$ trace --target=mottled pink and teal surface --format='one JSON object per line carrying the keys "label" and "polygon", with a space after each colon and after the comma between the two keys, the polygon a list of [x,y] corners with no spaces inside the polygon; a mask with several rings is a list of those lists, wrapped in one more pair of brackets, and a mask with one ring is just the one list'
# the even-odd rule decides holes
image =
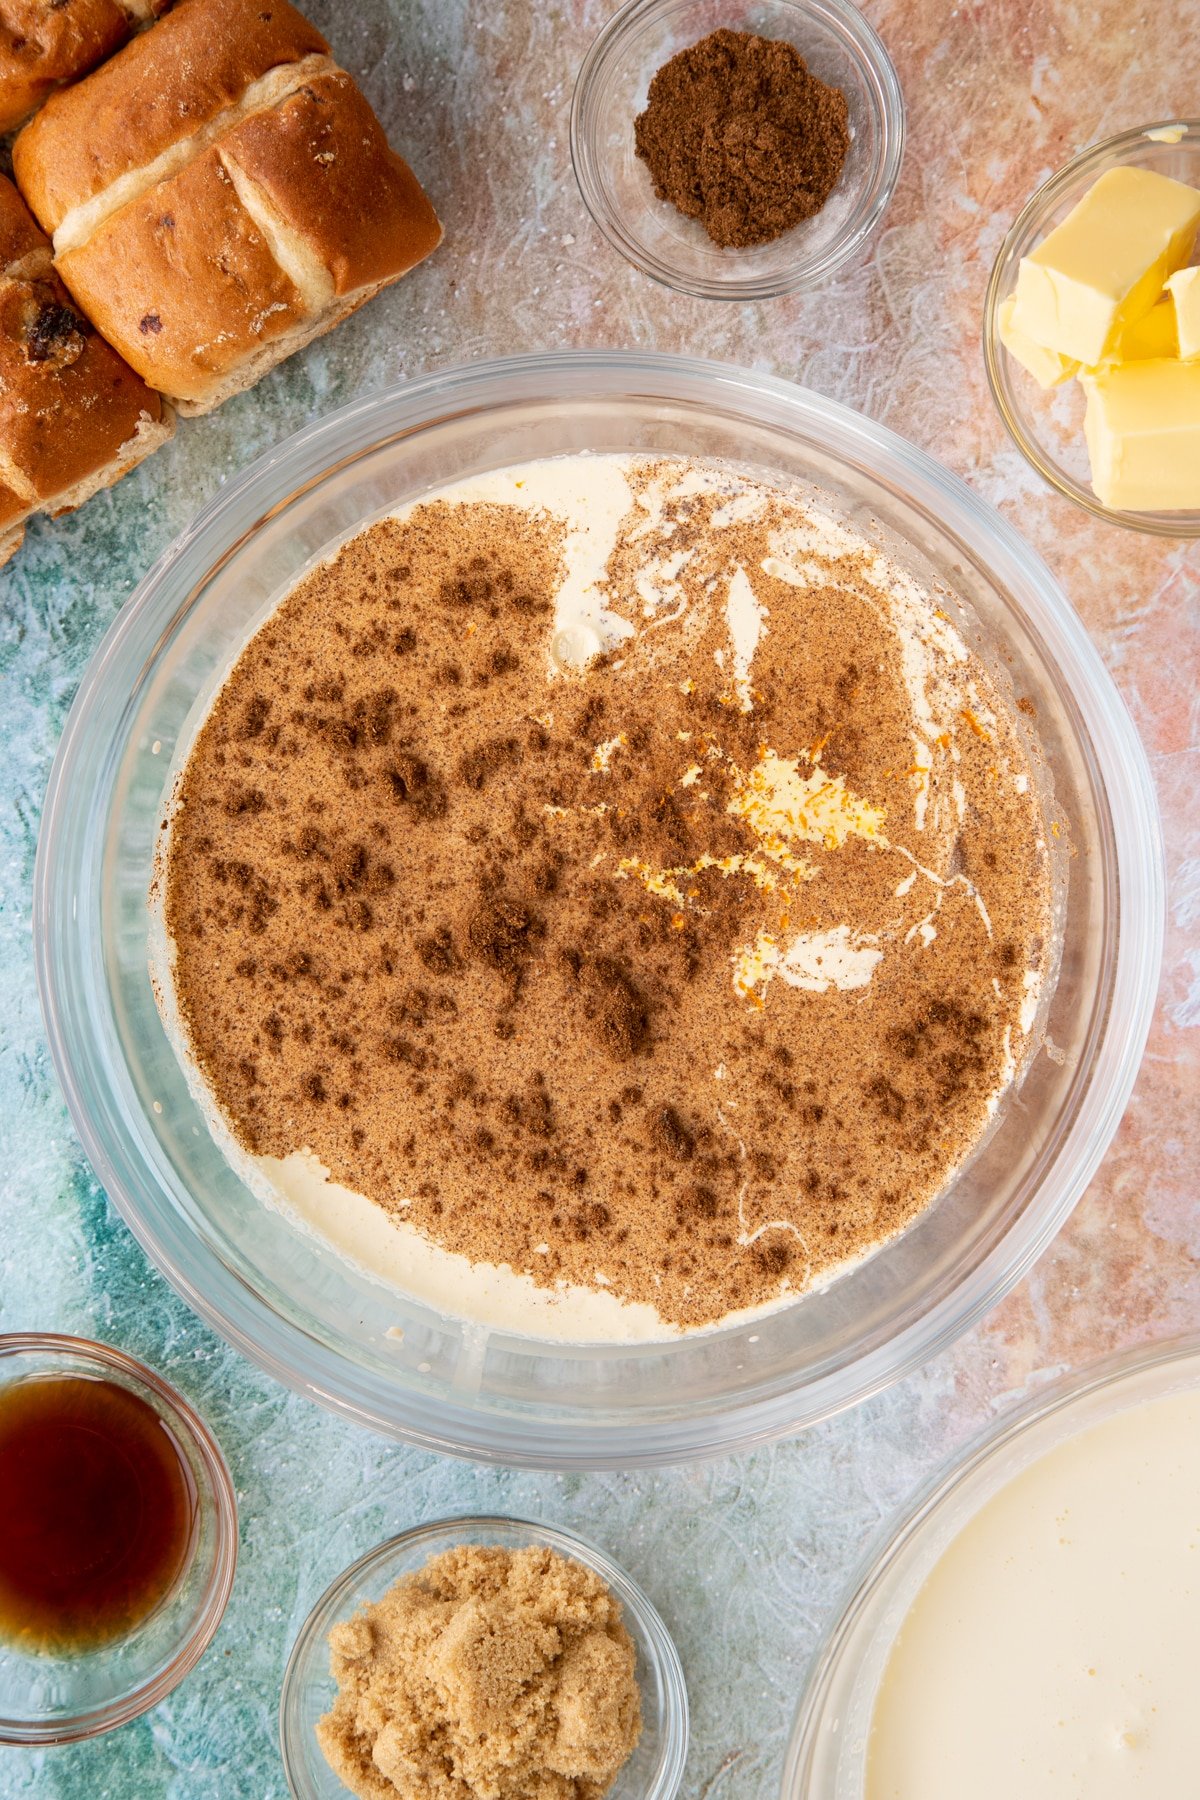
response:
{"label": "mottled pink and teal surface", "polygon": [[[280,1800],[285,1791],[275,1740],[279,1679],[289,1644],[314,1597],[349,1559],[391,1531],[452,1510],[514,1510],[580,1528],[610,1549],[652,1593],[680,1644],[691,1688],[694,1739],[684,1793],[701,1800],[771,1800],[802,1668],[864,1543],[919,1479],[1014,1395],[1111,1347],[1200,1325],[1200,807],[1200,549],[1102,527],[1048,492],[1005,438],[987,396],[978,341],[982,299],[991,256],[1026,195],[1079,146],[1118,129],[1194,111],[1200,11],[1188,0],[1143,7],[1116,0],[872,0],[867,9],[896,61],[909,107],[909,147],[895,204],[871,250],[820,293],[746,308],[682,300],[627,268],[582,214],[569,164],[566,121],[575,69],[611,4],[525,0],[316,0],[309,6],[427,184],[447,226],[444,247],[407,281],[213,417],[189,423],[167,450],[74,518],[34,526],[23,555],[0,575],[0,855],[0,1145],[4,1206],[0,1245],[0,1326],[62,1329],[113,1340],[158,1366],[203,1410],[227,1448],[242,1506],[242,1559],[228,1616],[199,1670],[155,1713],[91,1746],[50,1752],[0,1751],[0,1800]],[[139,577],[225,477],[307,420],[381,384],[480,356],[552,346],[629,344],[710,354],[796,378],[867,412],[931,450],[1013,519],[1051,564],[1096,639],[1144,736],[1160,796],[1169,859],[1170,913],[1161,996],[1142,1076],[1116,1142],[1070,1224],[1027,1281],[956,1348],[893,1391],[794,1442],[696,1470],[566,1478],[471,1468],[388,1445],[281,1391],[206,1331],[149,1268],[83,1163],[47,1058],[34,991],[28,914],[38,813],[52,755],[80,671]]]}

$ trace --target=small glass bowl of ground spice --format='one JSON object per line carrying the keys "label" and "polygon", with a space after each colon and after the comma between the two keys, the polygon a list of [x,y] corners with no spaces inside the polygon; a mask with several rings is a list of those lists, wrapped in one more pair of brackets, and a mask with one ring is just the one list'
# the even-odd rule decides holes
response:
{"label": "small glass bowl of ground spice", "polygon": [[682,292],[713,299],[767,299],[817,286],[862,249],[883,217],[899,175],[904,133],[903,101],[895,70],[877,33],[848,0],[629,0],[596,39],[579,72],[571,113],[571,153],[583,200],[609,241],[641,271]]}
{"label": "small glass bowl of ground spice", "polygon": [[404,1797],[417,1793],[487,1794],[495,1800],[552,1792],[573,1800],[673,1800],[682,1777],[688,1742],[688,1704],[680,1660],[662,1620],[643,1591],[605,1553],[564,1531],[510,1517],[457,1517],[408,1530],[366,1554],[340,1575],[317,1602],[296,1640],[284,1675],[280,1713],[281,1748],[290,1791],[297,1800],[343,1800],[347,1793]]}

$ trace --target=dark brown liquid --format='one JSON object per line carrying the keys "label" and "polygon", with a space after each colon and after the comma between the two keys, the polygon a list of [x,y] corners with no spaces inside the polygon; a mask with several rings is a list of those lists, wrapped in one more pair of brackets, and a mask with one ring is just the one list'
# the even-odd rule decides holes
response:
{"label": "dark brown liquid", "polygon": [[75,1376],[23,1378],[0,1388],[0,1638],[27,1648],[78,1652],[126,1634],[150,1613],[182,1574],[192,1550],[196,1512],[196,1488],[187,1460],[168,1426],[144,1399],[112,1381]]}

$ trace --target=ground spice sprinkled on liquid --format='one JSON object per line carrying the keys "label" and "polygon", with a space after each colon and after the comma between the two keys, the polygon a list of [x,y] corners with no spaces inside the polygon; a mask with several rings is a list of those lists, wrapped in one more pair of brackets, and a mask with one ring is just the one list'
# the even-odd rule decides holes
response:
{"label": "ground spice sprinkled on liquid", "polygon": [[[1025,727],[943,610],[864,541],[791,496],[694,462],[572,458],[614,502],[611,552],[600,568],[610,640],[582,669],[555,665],[573,527],[551,509],[439,496],[369,528],[299,583],[250,642],[223,685],[186,762],[168,841],[165,920],[175,948],[174,988],[191,1055],[242,1146],[257,1158],[310,1151],[333,1178],[438,1246],[553,1288],[566,1282],[653,1307],[670,1328],[702,1325],[817,1283],[916,1218],[982,1134],[1031,1049],[1039,993],[1053,981],[1052,831]],[[537,488],[541,464],[509,471],[514,499]]]}

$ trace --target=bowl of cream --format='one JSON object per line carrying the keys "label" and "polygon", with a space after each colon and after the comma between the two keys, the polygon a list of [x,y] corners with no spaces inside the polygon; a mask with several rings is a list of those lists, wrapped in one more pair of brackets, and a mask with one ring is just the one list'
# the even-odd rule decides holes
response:
{"label": "bowl of cream", "polygon": [[1194,1674],[1200,1655],[1200,1340],[1194,1336],[1119,1353],[1049,1386],[1009,1412],[925,1488],[860,1571],[844,1609],[813,1664],[797,1713],[781,1789],[790,1800],[989,1800],[1020,1793],[1024,1800],[1114,1800],[1123,1795],[1181,1796],[1191,1790],[1200,1750],[1200,1719],[1194,1705]]}

